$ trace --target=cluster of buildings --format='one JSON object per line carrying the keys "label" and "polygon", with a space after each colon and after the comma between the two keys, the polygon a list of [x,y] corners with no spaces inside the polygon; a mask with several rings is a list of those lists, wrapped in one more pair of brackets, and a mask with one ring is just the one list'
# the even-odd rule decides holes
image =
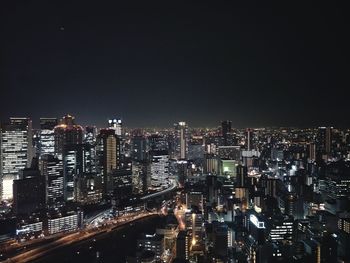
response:
{"label": "cluster of buildings", "polygon": [[[328,262],[340,260],[346,262],[350,260],[348,248],[350,244],[349,224],[350,220],[350,164],[349,160],[350,134],[349,130],[342,130],[329,127],[322,127],[314,129],[293,129],[289,128],[232,130],[230,121],[224,121],[221,128],[216,131],[202,131],[204,151],[201,164],[194,171],[192,160],[187,159],[188,165],[183,171],[184,184],[181,199],[182,204],[175,213],[184,223],[179,230],[176,243],[176,259],[187,262]],[[196,139],[200,138],[197,130]]]}
{"label": "cluster of buildings", "polygon": [[[169,169],[173,170],[180,183],[176,203],[169,207],[168,213],[177,219],[176,233],[171,242],[172,246],[165,249],[164,236],[153,237],[148,239],[151,248],[143,243],[142,248],[160,257],[171,253],[173,262],[326,262],[337,261],[346,262],[350,260],[349,250],[350,240],[349,226],[350,222],[350,161],[350,131],[346,129],[336,129],[332,127],[322,127],[311,129],[278,128],[272,129],[232,129],[230,121],[224,121],[218,129],[193,129],[185,133],[184,154],[176,155],[178,147],[171,148],[172,138],[176,138],[178,124],[173,131],[162,131],[169,138],[170,154]],[[163,249],[160,254],[154,250],[161,239]],[[154,256],[152,262],[161,262]]]}
{"label": "cluster of buildings", "polygon": [[52,118],[40,118],[40,129],[33,129],[32,122],[29,118],[10,118],[8,122],[1,124],[0,135],[0,235],[4,240],[15,233],[18,238],[24,234],[29,237],[75,230],[83,226],[83,207],[110,203],[130,198],[132,193],[132,177],[131,164],[122,152],[122,121],[118,119],[112,119],[107,122],[107,127],[99,130],[94,127],[83,127],[77,124],[74,117],[66,114],[62,119]]}
{"label": "cluster of buildings", "polygon": [[31,232],[49,234],[76,229],[83,225],[83,207],[105,204],[120,206],[145,195],[168,189],[176,179],[179,187],[176,198],[167,204],[167,213],[175,219],[158,229],[156,233],[143,234],[137,242],[136,254],[129,258],[130,262],[286,262],[329,262],[333,260],[349,261],[350,229],[350,130],[325,127],[307,129],[285,128],[233,129],[230,121],[223,121],[218,128],[190,129],[185,122],[178,122],[170,129],[125,129],[120,119],[111,119],[106,124],[107,128],[83,127],[77,124],[73,116],[67,115],[60,120],[53,118],[41,118],[40,129],[33,129],[30,118],[12,118],[1,126],[0,139],[1,177],[1,218],[4,228],[9,225],[8,220],[16,220],[16,234]]}

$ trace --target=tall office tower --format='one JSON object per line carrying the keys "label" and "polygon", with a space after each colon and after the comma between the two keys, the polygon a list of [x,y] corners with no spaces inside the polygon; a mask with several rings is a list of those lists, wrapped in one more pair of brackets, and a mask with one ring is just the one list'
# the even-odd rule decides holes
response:
{"label": "tall office tower", "polygon": [[155,151],[168,151],[169,149],[169,144],[166,137],[161,135],[155,134],[152,135],[148,137],[149,145],[150,150]]}
{"label": "tall office tower", "polygon": [[55,154],[62,155],[64,151],[65,146],[70,145],[81,144],[83,139],[83,129],[80,125],[76,125],[74,116],[69,115],[65,115],[67,116],[64,116],[59,125],[56,126],[54,130],[55,140]]}
{"label": "tall office tower", "polygon": [[145,137],[143,136],[134,136],[132,139],[132,156],[133,160],[138,161],[143,161],[147,159],[147,141]]}
{"label": "tall office tower", "polygon": [[111,180],[110,176],[112,172],[120,167],[120,139],[115,133],[114,129],[102,129],[97,137],[96,151],[97,161],[97,173],[103,177],[104,186],[106,192],[107,188],[106,187],[111,184]]}
{"label": "tall office tower", "polygon": [[204,172],[207,174],[219,174],[219,158],[213,154],[205,154],[204,159]]}
{"label": "tall office tower", "polygon": [[188,148],[188,127],[186,123],[187,122],[179,122],[175,124],[174,125],[175,129],[174,140],[174,145],[175,157],[178,159],[185,159],[187,158]]}
{"label": "tall office tower", "polygon": [[75,188],[75,183],[79,177],[86,173],[95,173],[96,169],[94,155],[91,153],[93,148],[90,144],[71,144],[69,145],[65,145],[63,155],[63,162],[64,184],[64,191],[65,201],[73,201],[76,197],[73,195],[76,193]]}
{"label": "tall office tower", "polygon": [[32,121],[28,118],[10,118],[9,122],[2,125],[0,135],[0,181],[1,199],[4,200],[12,199],[13,195],[13,189],[12,185],[14,179],[18,179],[18,174],[20,170],[30,166],[34,153],[32,138]]}
{"label": "tall office tower", "polygon": [[332,143],[332,131],[333,127],[320,127],[318,130],[317,138],[316,138],[318,146],[317,148],[319,153],[323,155],[324,154],[328,155],[331,153]]}
{"label": "tall office tower", "polygon": [[310,161],[315,161],[316,159],[316,145],[314,143],[310,143],[309,145],[308,143],[308,157]]}
{"label": "tall office tower", "polygon": [[232,129],[231,127],[232,123],[231,121],[225,120],[227,121],[222,121],[221,125],[222,127],[222,132],[223,142],[224,146],[227,146],[228,144],[228,134],[231,133]]}
{"label": "tall office tower", "polygon": [[253,143],[253,133],[251,129],[249,127],[246,131],[246,148],[248,151],[252,150],[253,145],[252,141]]}
{"label": "tall office tower", "polygon": [[207,201],[210,203],[216,202],[218,197],[218,187],[219,189],[218,183],[217,176],[209,175],[206,177],[207,195]]}
{"label": "tall office tower", "polygon": [[39,144],[39,155],[48,154],[54,154],[55,150],[55,139],[54,128],[58,125],[58,121],[57,118],[40,118],[40,123]]}
{"label": "tall office tower", "polygon": [[265,188],[265,195],[273,198],[277,198],[277,187],[278,181],[279,179],[273,177],[269,178],[263,179],[265,182],[266,183]]}
{"label": "tall office tower", "polygon": [[169,176],[168,169],[169,171],[169,156],[167,151],[153,151],[149,153],[151,157],[150,170],[150,189],[155,190],[160,190],[167,187],[169,182],[168,178]]}
{"label": "tall office tower", "polygon": [[133,163],[132,161],[132,176],[133,192],[137,194],[143,193],[147,191],[147,170],[148,162],[146,161],[141,161],[143,162],[138,161],[134,161]]}
{"label": "tall office tower", "polygon": [[122,120],[119,118],[115,118],[113,119],[109,119],[108,121],[108,125],[109,129],[110,129],[114,130],[116,135],[119,136],[123,135],[122,134]]}
{"label": "tall office tower", "polygon": [[30,168],[23,169],[23,174],[20,179],[13,180],[13,209],[15,214],[19,215],[30,214],[45,207],[45,182],[44,177],[40,175],[38,168],[34,169]]}
{"label": "tall office tower", "polygon": [[39,167],[42,175],[45,179],[46,193],[46,206],[50,208],[59,207],[63,206],[64,202],[64,182],[63,165],[63,161],[52,155],[43,155],[40,160]]}
{"label": "tall office tower", "polygon": [[203,162],[205,150],[205,139],[201,136],[192,136],[190,141],[188,145],[188,154],[187,159],[190,160],[200,163]]}
{"label": "tall office tower", "polygon": [[183,186],[187,178],[189,173],[189,169],[188,168],[189,164],[188,161],[184,160],[180,160],[176,162],[176,172],[178,176],[178,180],[179,184]]}
{"label": "tall office tower", "polygon": [[246,185],[246,181],[248,178],[247,171],[247,167],[245,166],[239,165],[237,166],[236,179],[236,187],[245,187]]}
{"label": "tall office tower", "polygon": [[83,144],[95,145],[96,141],[97,130],[96,127],[92,126],[86,126],[85,129],[83,142],[85,143]]}

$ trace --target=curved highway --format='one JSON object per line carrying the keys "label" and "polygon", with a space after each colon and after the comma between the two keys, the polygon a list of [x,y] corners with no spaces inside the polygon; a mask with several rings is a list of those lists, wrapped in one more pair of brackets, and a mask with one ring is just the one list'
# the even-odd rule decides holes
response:
{"label": "curved highway", "polygon": [[170,179],[171,183],[171,186],[166,189],[162,190],[162,191],[150,194],[140,198],[142,200],[147,200],[147,199],[155,197],[169,192],[172,191],[177,188],[178,185],[175,179]]}

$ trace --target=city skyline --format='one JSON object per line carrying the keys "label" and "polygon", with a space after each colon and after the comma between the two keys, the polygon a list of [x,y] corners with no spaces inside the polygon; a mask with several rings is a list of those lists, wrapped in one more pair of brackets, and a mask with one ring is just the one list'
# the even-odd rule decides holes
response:
{"label": "city skyline", "polygon": [[[75,117],[78,115],[67,113],[61,116],[39,117],[38,119],[34,119],[29,116],[21,116],[11,115],[7,118],[1,119],[0,124],[7,124],[11,118],[17,119],[18,118],[29,118],[32,122],[33,130],[40,130],[40,120],[49,118],[56,119],[59,123],[65,116],[69,115],[76,118],[78,124],[84,127],[94,127],[98,129],[103,129],[108,128],[108,121],[115,118],[101,118],[101,120],[97,122],[98,124],[93,123],[88,121],[86,122],[81,122],[79,118]],[[222,121],[228,121],[232,122],[230,119],[220,119],[211,125],[195,126],[188,122],[184,119],[179,119],[169,120],[168,124],[161,125],[147,126],[139,126],[135,125],[129,126],[127,124],[127,120],[120,118],[123,122],[123,129],[128,130],[135,130],[139,129],[152,130],[173,129],[175,125],[179,122],[186,121],[190,129],[220,129]],[[300,126],[286,125],[277,126],[279,125],[257,126],[249,126],[235,125],[232,123],[232,130],[239,129],[237,130],[248,129],[311,129],[317,129],[321,127],[329,127],[341,129],[347,129],[349,126],[341,125],[338,126],[334,125],[304,125]]]}
{"label": "city skyline", "polygon": [[347,9],[335,2],[320,3],[305,2],[247,3],[240,1],[92,1],[1,1],[0,11],[0,261],[16,263],[36,262],[113,263],[117,262],[138,263],[267,263],[276,262],[303,263],[350,262],[350,123],[347,117],[350,111],[346,89],[349,84],[348,69]]}
{"label": "city skyline", "polygon": [[285,126],[318,126],[329,125],[345,127],[349,123],[342,117],[350,113],[343,88],[348,82],[345,71],[346,60],[345,21],[344,9],[338,6],[304,4],[303,8],[282,4],[260,8],[255,6],[247,8],[234,3],[197,5],[193,3],[172,5],[164,3],[160,5],[117,3],[98,5],[77,1],[70,3],[37,1],[33,3],[3,3],[0,13],[3,19],[1,49],[0,80],[3,100],[0,106],[1,120],[14,116],[30,115],[33,120],[40,118],[44,108],[49,116],[62,116],[68,112],[74,115],[85,125],[90,123],[101,127],[105,118],[117,115],[128,121],[127,126],[134,127],[156,126],[167,127],[175,121],[185,120],[193,126],[215,126],[218,120],[230,119],[238,127]]}

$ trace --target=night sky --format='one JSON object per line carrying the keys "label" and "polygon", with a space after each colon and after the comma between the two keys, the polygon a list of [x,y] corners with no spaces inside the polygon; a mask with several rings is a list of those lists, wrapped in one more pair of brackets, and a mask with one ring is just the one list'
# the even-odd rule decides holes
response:
{"label": "night sky", "polygon": [[345,16],[346,9],[333,1],[328,1],[326,6],[317,3],[312,5],[303,0],[301,5],[286,5],[294,1],[280,1],[271,6],[261,5],[240,6],[243,1],[214,1],[210,4],[199,2],[181,1],[16,1],[7,0],[0,3],[1,34],[0,39],[0,119],[4,120],[10,116],[30,116],[37,124],[39,117],[60,117],[67,113],[75,115],[79,124],[93,124],[104,127],[107,117],[121,116],[128,127],[171,126],[175,121],[184,120],[194,127],[219,125],[222,119],[231,119],[234,127],[286,126],[312,126],[325,125],[348,126],[350,109],[346,92],[349,88],[348,71],[349,28]]}

